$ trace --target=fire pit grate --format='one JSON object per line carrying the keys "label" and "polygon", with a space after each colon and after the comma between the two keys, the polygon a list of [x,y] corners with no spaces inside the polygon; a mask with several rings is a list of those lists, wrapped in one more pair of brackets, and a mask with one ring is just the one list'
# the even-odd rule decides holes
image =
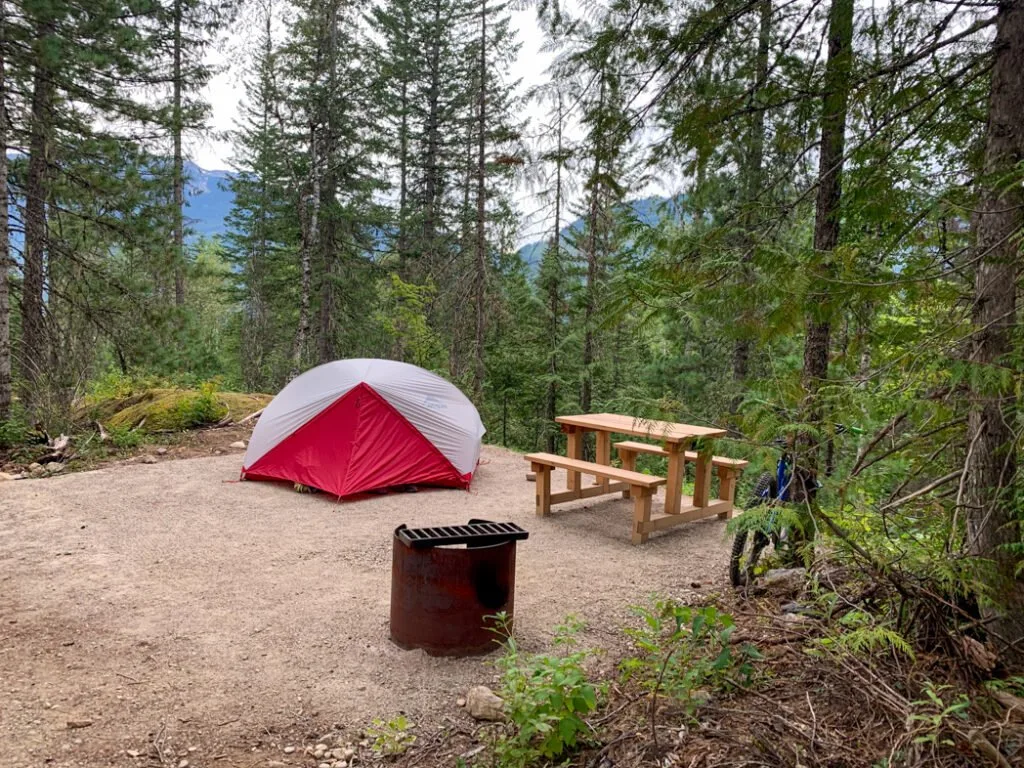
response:
{"label": "fire pit grate", "polygon": [[417,549],[449,545],[464,544],[471,546],[485,546],[526,539],[529,533],[514,523],[497,523],[475,519],[464,525],[440,526],[413,529],[402,526],[396,531],[398,538],[409,546]]}

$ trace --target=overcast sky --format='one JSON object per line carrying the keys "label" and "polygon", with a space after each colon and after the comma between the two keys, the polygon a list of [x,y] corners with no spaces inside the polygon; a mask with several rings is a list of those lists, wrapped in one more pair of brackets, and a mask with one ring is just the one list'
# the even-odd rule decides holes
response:
{"label": "overcast sky", "polygon": [[[189,158],[206,170],[231,169],[232,146],[225,134],[234,128],[244,93],[242,67],[248,56],[248,39],[252,31],[243,18],[230,41],[212,53],[212,57],[220,71],[207,86],[206,95],[212,110],[210,127],[215,135],[204,137],[193,137],[185,143]],[[512,23],[520,43],[518,58],[508,74],[511,79],[520,81],[519,87],[521,94],[547,80],[546,71],[554,59],[550,53],[542,52],[543,35],[536,19],[536,9],[512,11]],[[517,239],[520,243],[531,242],[547,236],[549,220],[554,220],[549,201],[542,197],[522,179],[514,196],[520,215],[520,225]],[[650,178],[642,189],[633,190],[630,196],[637,198],[652,195],[670,196],[678,190],[679,180]],[[527,121],[526,136],[536,135],[544,115],[544,107],[536,103],[526,103],[522,115]],[[569,205],[573,206],[578,202],[570,191]]]}
{"label": "overcast sky", "polygon": [[[233,128],[244,93],[239,64],[245,60],[244,41],[246,34],[244,29],[238,36],[221,49],[213,52],[212,59],[221,70],[207,86],[206,97],[212,108],[211,127],[216,134],[223,134]],[[521,80],[521,88],[525,90],[545,80],[544,73],[551,61],[551,55],[541,52],[542,34],[536,22],[536,10],[530,9],[512,12],[512,21],[521,45],[518,58],[510,74],[512,78]],[[230,169],[231,145],[227,138],[193,137],[187,147],[190,159],[206,170]]]}

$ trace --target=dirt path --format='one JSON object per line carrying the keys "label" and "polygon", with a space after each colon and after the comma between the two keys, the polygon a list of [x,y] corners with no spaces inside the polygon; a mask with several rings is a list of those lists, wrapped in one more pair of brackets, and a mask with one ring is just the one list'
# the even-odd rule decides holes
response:
{"label": "dirt path", "polygon": [[[473,516],[518,522],[532,534],[519,548],[516,603],[517,631],[525,648],[543,648],[554,625],[571,612],[587,620],[586,642],[603,648],[620,644],[629,606],[656,592],[678,595],[721,587],[725,564],[724,523],[714,520],[678,527],[637,548],[629,545],[630,502],[618,499],[561,505],[549,519],[533,517],[533,485],[525,481],[526,464],[518,454],[487,447],[472,492],[429,490],[340,503],[265,483],[236,483],[239,456],[172,461],[0,484],[0,765],[9,766],[169,765],[214,766],[317,765],[301,748],[329,729],[354,734],[374,717],[406,712],[413,722],[469,721],[454,701],[467,687],[494,679],[486,659],[446,660],[400,650],[388,641],[391,530],[400,523],[423,525],[462,522]],[[68,721],[91,722],[86,728],[68,728]]]}

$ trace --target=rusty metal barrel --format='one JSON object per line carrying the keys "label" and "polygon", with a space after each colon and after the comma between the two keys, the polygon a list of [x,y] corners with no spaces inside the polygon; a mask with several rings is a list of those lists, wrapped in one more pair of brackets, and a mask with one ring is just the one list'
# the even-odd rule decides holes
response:
{"label": "rusty metal barrel", "polygon": [[394,532],[390,622],[391,640],[402,648],[423,650],[432,656],[463,656],[484,654],[495,650],[500,639],[493,616],[504,611],[511,623],[514,606],[516,543],[529,535],[516,524],[472,520],[466,525],[411,529],[402,524]]}

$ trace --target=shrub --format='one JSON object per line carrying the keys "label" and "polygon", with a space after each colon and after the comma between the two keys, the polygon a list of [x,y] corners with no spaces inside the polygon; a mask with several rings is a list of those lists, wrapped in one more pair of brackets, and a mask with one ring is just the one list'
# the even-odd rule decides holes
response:
{"label": "shrub", "polygon": [[500,690],[509,724],[495,746],[497,761],[504,768],[515,768],[529,765],[542,758],[550,760],[560,759],[588,740],[590,728],[583,718],[597,707],[598,690],[588,679],[582,664],[593,652],[577,649],[576,635],[583,625],[571,616],[556,631],[555,646],[570,651],[563,655],[525,654],[520,651],[504,616],[499,616],[500,631],[507,636],[502,643],[503,654],[495,663],[501,673]]}
{"label": "shrub", "polygon": [[651,693],[652,728],[657,696],[662,694],[683,703],[690,714],[703,703],[708,692],[749,684],[753,673],[753,662],[761,657],[756,648],[748,644],[735,649],[729,641],[735,627],[732,617],[712,606],[690,607],[665,599],[654,599],[652,606],[635,606],[633,610],[642,620],[640,627],[626,629],[639,654],[623,661],[620,665],[624,678],[638,683]]}
{"label": "shrub", "polygon": [[396,757],[407,751],[416,742],[416,736],[409,732],[413,726],[404,715],[399,715],[389,720],[375,719],[372,724],[367,730],[367,734],[372,740],[372,748],[376,754],[382,757]]}

